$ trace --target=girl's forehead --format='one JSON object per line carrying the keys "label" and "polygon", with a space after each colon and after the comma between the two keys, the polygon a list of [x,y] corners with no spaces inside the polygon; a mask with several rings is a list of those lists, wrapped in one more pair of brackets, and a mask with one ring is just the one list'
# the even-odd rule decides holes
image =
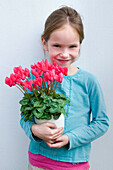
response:
{"label": "girl's forehead", "polygon": [[49,40],[52,41],[62,41],[67,42],[65,41],[71,42],[75,43],[73,42],[78,41],[79,41],[79,35],[77,31],[73,27],[68,24],[60,28],[53,31],[50,36]]}

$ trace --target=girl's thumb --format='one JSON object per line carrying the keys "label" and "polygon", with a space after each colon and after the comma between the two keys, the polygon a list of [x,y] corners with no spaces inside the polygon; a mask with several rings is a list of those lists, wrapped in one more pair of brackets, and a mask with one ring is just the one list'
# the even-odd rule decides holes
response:
{"label": "girl's thumb", "polygon": [[47,125],[49,128],[56,129],[57,127],[55,123],[47,123]]}

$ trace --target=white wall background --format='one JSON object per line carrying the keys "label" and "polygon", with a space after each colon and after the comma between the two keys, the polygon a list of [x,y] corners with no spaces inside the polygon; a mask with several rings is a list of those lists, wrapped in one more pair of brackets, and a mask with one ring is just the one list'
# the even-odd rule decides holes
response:
{"label": "white wall background", "polygon": [[35,62],[43,58],[43,51],[41,45],[40,37],[43,30],[44,23],[47,16],[54,10],[62,5],[68,5],[76,9],[81,14],[83,21],[85,29],[85,39],[82,46],[81,55],[76,65],[91,72],[97,76],[101,84],[105,98],[108,113],[110,120],[110,127],[107,133],[102,137],[98,139],[92,143],[91,159],[90,160],[91,170],[113,170],[113,49],[112,45],[113,35],[113,1],[111,0],[51,0],[0,0],[0,170],[27,170],[27,165],[28,161],[27,153],[29,141],[25,135],[19,124],[20,116],[20,107],[18,103],[22,96],[22,94],[15,88],[10,88],[4,84],[5,76],[9,76],[12,71],[13,67],[21,65],[24,67],[28,67]]}

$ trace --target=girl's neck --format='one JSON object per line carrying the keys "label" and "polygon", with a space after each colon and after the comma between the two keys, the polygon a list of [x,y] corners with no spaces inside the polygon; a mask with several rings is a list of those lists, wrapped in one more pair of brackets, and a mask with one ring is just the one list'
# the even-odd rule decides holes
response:
{"label": "girl's neck", "polygon": [[77,73],[79,69],[73,65],[69,65],[71,66],[68,68],[68,75],[73,75]]}

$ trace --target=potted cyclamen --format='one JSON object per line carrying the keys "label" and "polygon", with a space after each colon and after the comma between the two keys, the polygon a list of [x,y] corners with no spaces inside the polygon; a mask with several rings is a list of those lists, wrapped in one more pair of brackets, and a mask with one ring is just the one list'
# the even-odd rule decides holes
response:
{"label": "potted cyclamen", "polygon": [[[67,75],[67,71],[68,71],[66,67],[62,68],[62,67],[57,65],[57,63],[49,64],[48,60],[46,58],[45,62],[44,60],[33,65],[31,65],[31,74],[28,68],[23,69],[21,66],[17,67],[14,67],[14,73],[10,74],[10,77],[6,77],[5,79],[5,83],[11,87],[16,86],[24,95],[23,99],[18,102],[22,105],[20,110],[24,120],[27,121],[32,121],[34,115],[36,123],[42,123],[46,121],[50,121],[56,123],[57,126],[64,126],[64,119],[63,115],[64,115],[68,116],[64,108],[65,105],[68,104],[70,105],[70,102],[68,98],[62,94],[56,93],[55,91],[58,84],[58,83],[62,83],[63,77],[65,75]],[[61,123],[60,125],[58,120],[62,120],[62,125]]]}

